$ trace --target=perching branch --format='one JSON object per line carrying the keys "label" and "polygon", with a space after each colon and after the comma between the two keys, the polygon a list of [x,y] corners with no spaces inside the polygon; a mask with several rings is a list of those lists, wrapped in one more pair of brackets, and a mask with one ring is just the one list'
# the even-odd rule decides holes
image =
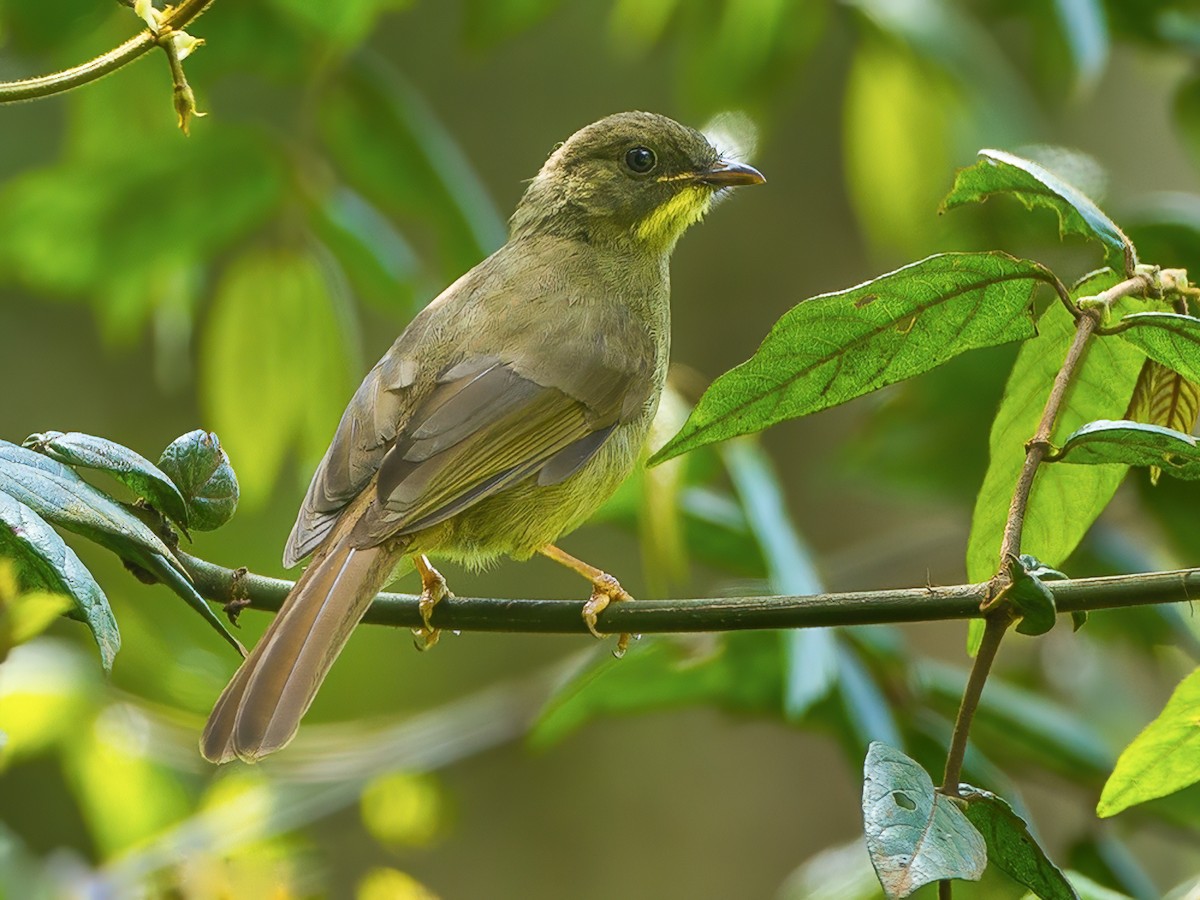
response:
{"label": "perching branch", "polygon": [[38,99],[55,95],[97,80],[123,67],[159,45],[161,34],[181,30],[205,11],[214,0],[181,0],[179,5],[165,9],[161,14],[159,35],[147,29],[113,50],[73,68],[38,77],[10,82],[0,82],[0,104]]}
{"label": "perching branch", "polygon": [[[764,596],[641,601],[610,606],[599,619],[598,629],[605,633],[677,633],[886,624],[978,618],[987,595],[987,583],[865,592],[832,593],[804,596]],[[439,602],[432,617],[437,628],[465,631],[586,634],[581,615],[583,601],[451,597]],[[1188,601],[1200,595],[1200,568],[1174,571],[1065,580],[1051,583],[1058,611],[1065,613]],[[176,554],[191,575],[200,594],[209,600],[264,611],[277,611],[294,582],[226,568],[183,553]],[[380,593],[365,615],[364,623],[413,628],[422,625],[416,594]]]}

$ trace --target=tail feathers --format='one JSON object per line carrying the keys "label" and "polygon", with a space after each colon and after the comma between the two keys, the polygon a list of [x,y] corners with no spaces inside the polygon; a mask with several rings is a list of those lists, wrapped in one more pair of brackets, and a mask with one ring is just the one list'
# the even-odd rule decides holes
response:
{"label": "tail feathers", "polygon": [[390,574],[392,556],[379,547],[356,549],[344,537],[309,566],[289,595],[276,618],[218,699],[202,736],[200,748],[205,758],[217,764],[237,758],[252,762],[285,746],[294,736],[322,681],[372,600]]}

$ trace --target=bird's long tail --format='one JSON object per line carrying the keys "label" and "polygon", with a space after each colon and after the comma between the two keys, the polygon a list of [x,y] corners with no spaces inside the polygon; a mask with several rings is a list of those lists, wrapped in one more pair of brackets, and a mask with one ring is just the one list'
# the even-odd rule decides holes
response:
{"label": "bird's long tail", "polygon": [[251,762],[282,748],[293,738],[320,685],[376,593],[388,579],[397,553],[380,547],[356,549],[345,534],[320,553],[301,576],[267,631],[241,666],[216,703],[201,738],[200,749],[205,759],[218,764],[237,758]]}

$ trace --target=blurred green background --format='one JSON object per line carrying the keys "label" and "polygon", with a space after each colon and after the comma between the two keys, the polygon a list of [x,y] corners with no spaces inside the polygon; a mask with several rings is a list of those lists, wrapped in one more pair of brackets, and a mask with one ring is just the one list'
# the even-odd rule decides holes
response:
{"label": "blurred green background", "polygon": [[[196,539],[194,553],[218,563],[281,576],[280,551],[309,477],[355,384],[420,306],[504,240],[506,218],[548,152],[577,128],[616,110],[648,108],[699,126],[721,111],[742,110],[757,122],[764,188],[738,195],[680,243],[673,264],[675,382],[684,401],[752,352],[777,317],[801,298],[846,287],[937,250],[997,247],[1045,261],[1069,281],[1100,263],[1093,248],[1055,241],[1053,218],[1004,203],[937,216],[954,171],[989,145],[1034,156],[1083,188],[1133,233],[1145,261],[1185,267],[1200,255],[1200,90],[1194,77],[1200,19],[1196,3],[736,0],[468,0],[464,2],[220,0],[188,30],[208,43],[184,64],[203,112],[187,139],[176,130],[168,69],[157,53],[67,96],[0,108],[0,438],[60,428],[107,436],[153,459],[176,435],[200,427],[218,432],[243,483],[243,504],[231,525]],[[125,642],[107,683],[82,627],[64,622],[0,666],[0,896],[54,896],[63,891],[196,897],[407,896],[525,898],[873,896],[860,840],[859,767],[868,739],[892,740],[937,771],[962,677],[964,627],[952,625],[641,643],[618,665],[584,638],[465,634],[418,655],[405,633],[362,627],[333,671],[293,749],[255,768],[213,772],[194,751],[202,721],[237,659],[164,589],[142,586],[94,546],[74,543],[111,598]],[[970,355],[912,383],[769,432],[762,440],[778,481],[753,443],[690,460],[686,472],[634,484],[564,546],[615,573],[638,598],[817,589],[799,549],[805,540],[831,590],[961,582],[970,506],[986,465],[987,431],[1014,348]],[[1053,855],[1103,883],[1150,898],[1199,870],[1197,797],[1187,793],[1099,828],[1091,809],[1116,752],[1152,717],[1197,650],[1187,611],[1141,610],[1097,615],[1082,634],[1011,640],[978,727],[967,779],[1023,798]],[[0,80],[76,65],[135,34],[138,20],[117,2],[0,0]],[[1068,569],[1072,575],[1197,563],[1194,489],[1129,484]],[[479,574],[442,569],[461,596],[583,597],[579,580],[537,559]],[[581,665],[596,675],[524,739],[550,692]],[[1021,896],[1000,874],[967,896]],[[240,637],[250,644],[269,616],[246,612]]]}

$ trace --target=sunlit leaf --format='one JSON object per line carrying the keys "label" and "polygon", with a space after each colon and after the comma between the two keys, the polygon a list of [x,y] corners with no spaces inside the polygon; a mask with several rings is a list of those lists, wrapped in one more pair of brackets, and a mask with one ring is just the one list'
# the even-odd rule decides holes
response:
{"label": "sunlit leaf", "polygon": [[980,880],[987,862],[987,854],[983,838],[954,801],[936,792],[929,776],[917,763],[899,751],[879,742],[872,742],[865,760],[862,805],[867,846],[878,877],[889,899],[907,897],[925,884],[946,879]]}
{"label": "sunlit leaf", "polygon": [[958,172],[951,193],[943,200],[942,209],[947,210],[970,202],[980,202],[996,194],[1014,195],[1026,208],[1042,207],[1054,210],[1059,220],[1060,234],[1075,234],[1102,242],[1108,263],[1117,270],[1131,275],[1137,263],[1136,252],[1126,234],[1088,198],[1072,186],[1036,163],[999,150],[981,150],[979,162]]}
{"label": "sunlit leaf", "polygon": [[14,646],[27,642],[44,631],[62,615],[75,605],[71,598],[65,595],[40,591],[32,591],[19,594],[8,599],[0,609],[0,654]]}
{"label": "sunlit leaf", "polygon": [[1122,752],[1111,775],[1105,785],[1096,810],[1100,817],[1112,816],[1133,805],[1173,793],[1200,780],[1200,668],[1180,682],[1160,714]]}
{"label": "sunlit leaf", "polygon": [[909,256],[928,251],[929,220],[944,190],[945,174],[950,167],[950,132],[960,114],[961,96],[946,73],[898,43],[867,39],[859,42],[847,80],[844,102],[845,175],[849,194],[864,231],[876,246]]}
{"label": "sunlit leaf", "polygon": [[372,837],[385,847],[427,846],[438,836],[442,823],[442,801],[438,785],[430,776],[405,773],[389,773],[372,779],[363,790],[360,800],[360,809],[364,825]]}
{"label": "sunlit leaf", "polygon": [[998,866],[1017,882],[1034,891],[1041,900],[1080,900],[1079,896],[1064,874],[1051,860],[1030,831],[1028,823],[1014,811],[1007,801],[993,793],[966,785],[961,785],[960,796],[967,801],[966,816],[984,838],[989,863]]}
{"label": "sunlit leaf", "polygon": [[703,445],[761,429],[781,421],[825,409],[931,369],[968,350],[1028,338],[1035,332],[1028,310],[1035,287],[1050,276],[1039,264],[995,253],[938,254],[848,290],[812,298],[795,306],[778,321],[753,357],[718,378],[705,393],[681,433],[651,459],[653,464]]}
{"label": "sunlit leaf", "polygon": [[411,875],[393,868],[376,867],[368,871],[359,882],[355,895],[355,900],[438,900],[437,895]]}
{"label": "sunlit leaf", "polygon": [[72,645],[51,637],[15,647],[0,668],[0,732],[7,737],[0,751],[0,769],[8,760],[25,760],[43,753],[47,748],[61,741],[71,741],[78,737],[80,723],[90,720],[101,692],[92,663]]}
{"label": "sunlit leaf", "polygon": [[25,439],[24,446],[42,453],[71,466],[93,468],[106,472],[129,487],[182,527],[187,528],[187,510],[184,500],[175,484],[153,463],[128,448],[109,440],[80,432],[48,432]]}
{"label": "sunlit leaf", "polygon": [[27,506],[0,489],[0,557],[7,557],[16,561],[20,580],[25,588],[41,588],[70,597],[80,618],[88,625],[98,646],[103,667],[108,671],[120,646],[120,635],[106,596],[91,574],[74,553],[48,524]]}
{"label": "sunlit leaf", "polygon": [[[1025,442],[1034,437],[1052,384],[1074,335],[1075,321],[1060,304],[1052,304],[1039,321],[1038,336],[1022,345],[991,428],[989,466],[976,500],[967,554],[968,579],[984,582],[999,570],[999,549],[1011,499],[1025,456]],[[1062,564],[1112,497],[1125,474],[1125,466],[1051,466],[1041,468],[1034,483],[1024,524],[1021,552],[1033,555],[1050,567]],[[1094,339],[1075,374],[1059,414],[1052,440],[1057,440],[1093,420],[1119,415],[1127,404],[1144,357],[1138,350],[1111,339]],[[1086,280],[1072,292],[1077,296],[1089,295],[1117,283],[1118,276],[1108,271]]]}
{"label": "sunlit leaf", "polygon": [[1089,465],[1100,465],[1118,463],[1123,465],[1157,467],[1176,477],[1191,480],[1200,479],[1200,449],[1194,436],[1161,426],[1126,420],[1102,420],[1089,423],[1071,434],[1055,456],[1053,461]]}
{"label": "sunlit leaf", "polygon": [[214,530],[227,522],[236,510],[240,492],[237,478],[216,434],[196,429],[179,437],[164,450],[157,464],[180,489],[187,505],[191,527],[199,531]]}
{"label": "sunlit leaf", "polygon": [[232,265],[222,280],[204,332],[201,348],[201,384],[206,407],[237,471],[243,502],[260,505],[273,487],[288,450],[301,447],[306,467],[314,464],[329,441],[352,390],[349,373],[347,335],[336,311],[328,282],[316,260],[309,254],[281,250],[248,252]]}

